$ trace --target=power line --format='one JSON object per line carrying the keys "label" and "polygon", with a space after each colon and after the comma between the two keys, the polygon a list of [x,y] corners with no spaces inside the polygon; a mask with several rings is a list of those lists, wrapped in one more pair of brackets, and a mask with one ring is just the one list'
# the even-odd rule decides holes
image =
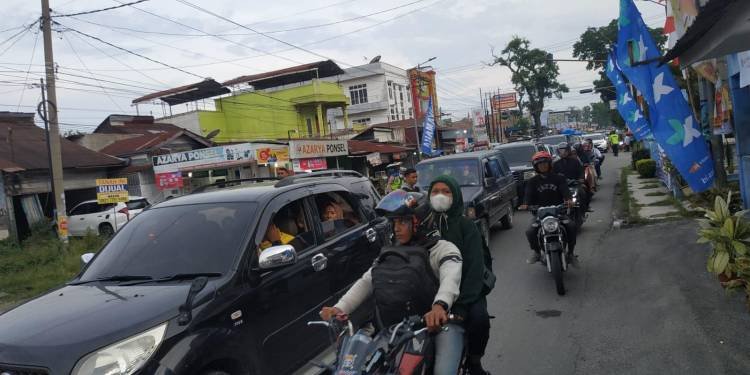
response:
{"label": "power line", "polygon": [[149,0],[138,0],[133,2],[105,8],[88,11],[81,12],[68,14],[53,15],[52,18],[70,17],[97,13],[107,11],[124,7],[130,6],[148,1]]}
{"label": "power line", "polygon": [[77,30],[55,22],[66,29],[63,31],[72,31],[78,34],[98,41],[111,47],[142,58],[157,64],[170,68],[198,78],[202,80],[206,78],[199,75],[157,60],[151,58],[141,54],[119,46],[103,40],[97,37]]}
{"label": "power line", "polygon": [[[69,39],[70,38],[63,38],[67,43],[70,46],[71,50],[75,55],[81,64],[90,74],[92,79],[99,81],[92,72],[88,70],[88,68],[81,58],[80,56],[73,46]],[[114,105],[122,111],[122,108],[102,85],[98,85],[104,93]]]}
{"label": "power line", "polygon": [[[29,74],[31,70],[31,64],[33,61],[39,37],[40,32],[37,32],[35,38],[31,56],[29,60],[29,66],[28,64],[26,75],[24,79],[25,83],[28,82]],[[18,107],[17,105],[17,112],[23,100],[24,95],[25,93],[26,85],[24,85],[23,89],[19,98]]]}

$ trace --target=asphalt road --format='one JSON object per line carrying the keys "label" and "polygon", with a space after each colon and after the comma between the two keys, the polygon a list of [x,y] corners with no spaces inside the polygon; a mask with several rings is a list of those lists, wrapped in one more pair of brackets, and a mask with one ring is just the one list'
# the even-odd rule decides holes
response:
{"label": "asphalt road", "polygon": [[511,231],[494,230],[491,241],[497,285],[488,299],[490,314],[496,317],[492,322],[491,336],[484,362],[487,369],[497,374],[750,374],[750,342],[747,338],[750,316],[739,296],[728,299],[714,277],[705,271],[706,249],[695,244],[695,222],[685,221],[625,229],[611,229],[614,194],[620,168],[630,161],[630,153],[622,153],[616,159],[608,152],[603,171],[604,181],[592,204],[594,210],[579,235],[577,249],[581,266],[565,274],[567,295],[561,297],[556,294],[552,278],[540,264],[528,265],[524,262],[529,253],[524,231],[530,221],[529,213],[517,213],[514,227]]}

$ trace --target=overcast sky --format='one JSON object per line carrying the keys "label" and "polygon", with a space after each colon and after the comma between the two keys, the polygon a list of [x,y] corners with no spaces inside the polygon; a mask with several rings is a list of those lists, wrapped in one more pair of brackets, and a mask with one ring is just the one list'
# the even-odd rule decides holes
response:
{"label": "overcast sky", "polygon": [[[529,38],[534,46],[553,52],[556,58],[571,58],[573,44],[587,27],[605,25],[618,14],[618,0],[310,0],[239,1],[233,0],[185,0],[231,20],[268,34],[277,40],[254,34],[227,21],[192,8],[178,0],[150,0],[137,5],[93,14],[59,18],[53,40],[55,60],[58,65],[58,100],[63,130],[90,131],[110,113],[136,114],[131,99],[152,92],[199,81],[201,77],[211,77],[221,81],[245,74],[251,74],[331,58],[343,68],[366,63],[379,54],[383,61],[407,69],[432,57],[438,58],[430,64],[437,70],[438,95],[442,110],[458,118],[479,105],[479,91],[512,88],[508,69],[483,65],[491,60],[491,46],[501,50],[514,34]],[[43,75],[42,37],[37,26],[25,31],[20,27],[36,21],[40,14],[39,0],[3,0],[3,16],[0,22],[0,110],[33,112],[40,99],[39,87],[24,87],[24,83],[36,83]],[[572,89],[562,100],[551,100],[545,106],[552,110],[585,105],[599,100],[597,94],[578,94],[579,89],[589,88],[596,75],[580,63],[560,62],[560,80]],[[55,14],[69,14],[114,6],[133,0],[49,0]],[[649,26],[663,26],[665,8],[645,1],[636,1]],[[140,113],[162,116],[162,107],[140,105]],[[167,67],[126,52],[122,48],[171,66]]]}

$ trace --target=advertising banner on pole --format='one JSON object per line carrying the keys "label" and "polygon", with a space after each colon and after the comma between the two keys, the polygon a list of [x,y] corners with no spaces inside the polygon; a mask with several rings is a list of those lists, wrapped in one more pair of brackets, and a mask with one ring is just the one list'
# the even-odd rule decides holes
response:
{"label": "advertising banner on pole", "polygon": [[487,133],[487,127],[485,121],[484,113],[483,109],[479,108],[475,108],[471,110],[474,139],[474,143],[486,141],[489,141],[489,137]]}
{"label": "advertising banner on pole", "polygon": [[428,102],[427,110],[425,116],[423,126],[423,135],[421,145],[421,152],[425,154],[432,155],[432,144],[434,136],[435,130],[435,120],[433,116],[433,110],[432,101],[431,98]]}
{"label": "advertising banner on pole", "polygon": [[497,111],[517,108],[517,104],[516,93],[507,93],[494,95],[491,100],[493,108]]}
{"label": "advertising banner on pole", "polygon": [[127,186],[127,178],[116,178],[114,179],[96,179],[97,201],[100,204],[109,204],[122,202],[126,202],[129,200],[129,196]]}

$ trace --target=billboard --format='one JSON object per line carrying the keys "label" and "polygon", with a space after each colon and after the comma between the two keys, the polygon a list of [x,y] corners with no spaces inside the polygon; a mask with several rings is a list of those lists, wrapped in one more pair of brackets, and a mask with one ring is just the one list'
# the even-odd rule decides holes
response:
{"label": "billboard", "polygon": [[489,137],[487,133],[487,127],[485,121],[485,116],[483,108],[475,108],[471,110],[471,115],[473,128],[474,140],[475,143],[485,141],[489,141]]}
{"label": "billboard", "polygon": [[127,178],[115,178],[111,179],[96,179],[97,200],[98,204],[109,204],[123,202],[127,202],[129,198],[128,190],[127,186],[128,182]]}
{"label": "billboard", "polygon": [[507,93],[494,95],[491,99],[491,104],[495,111],[499,111],[504,110],[517,108],[517,104],[516,93],[514,92],[512,93]]}
{"label": "billboard", "polygon": [[424,116],[427,111],[429,100],[432,99],[433,115],[437,123],[440,112],[437,99],[436,86],[436,73],[433,71],[423,71],[415,69],[409,69],[407,72],[409,78],[411,91],[412,103],[415,117],[420,118]]}
{"label": "billboard", "polygon": [[263,148],[256,150],[256,159],[259,164],[277,163],[286,164],[290,160],[289,156],[289,152],[288,148],[277,149],[269,148]]}

